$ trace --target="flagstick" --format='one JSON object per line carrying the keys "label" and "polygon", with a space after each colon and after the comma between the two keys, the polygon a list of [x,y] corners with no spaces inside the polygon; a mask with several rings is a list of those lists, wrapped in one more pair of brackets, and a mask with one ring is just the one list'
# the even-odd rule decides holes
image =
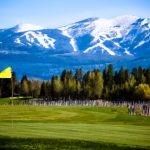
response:
{"label": "flagstick", "polygon": [[[11,75],[11,82],[12,94],[12,99],[11,97],[12,100],[11,102],[12,106],[13,109],[13,77]],[[12,129],[13,127],[13,115],[12,117]]]}

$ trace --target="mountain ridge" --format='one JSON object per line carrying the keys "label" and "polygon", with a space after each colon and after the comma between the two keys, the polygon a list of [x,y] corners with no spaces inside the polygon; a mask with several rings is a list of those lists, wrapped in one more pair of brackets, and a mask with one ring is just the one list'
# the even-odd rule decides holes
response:
{"label": "mountain ridge", "polygon": [[[17,61],[18,61],[19,56],[22,57],[22,62],[20,59],[19,61],[25,64],[24,70],[26,70],[29,62],[31,62],[33,66],[41,62],[45,67],[44,71],[48,68],[49,64],[53,68],[57,67],[59,71],[54,70],[54,74],[58,74],[62,69],[77,66],[74,68],[81,67],[85,65],[87,66],[85,67],[91,69],[100,64],[100,66],[110,63],[113,63],[117,69],[118,64],[116,63],[120,62],[119,66],[130,66],[125,64],[131,64],[131,66],[135,65],[134,60],[137,62],[138,58],[144,58],[140,60],[139,65],[150,66],[150,19],[146,18],[142,18],[134,16],[125,15],[110,19],[94,18],[88,18],[59,28],[53,29],[45,29],[41,27],[32,25],[31,24],[17,25],[14,27],[7,29],[0,29],[0,58],[3,58],[0,62],[2,64],[10,65],[14,65],[15,70],[21,74],[26,73],[23,71],[19,71],[20,67]],[[32,77],[40,77],[31,72],[36,72],[37,68],[26,72]],[[4,59],[5,57],[9,58],[14,61],[8,61],[8,59]],[[44,70],[39,67],[40,71]],[[41,78],[45,78],[44,74]]]}

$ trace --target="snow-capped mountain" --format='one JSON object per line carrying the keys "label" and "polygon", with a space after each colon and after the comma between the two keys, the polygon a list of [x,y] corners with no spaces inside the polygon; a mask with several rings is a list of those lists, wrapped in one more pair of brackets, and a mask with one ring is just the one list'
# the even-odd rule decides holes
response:
{"label": "snow-capped mountain", "polygon": [[65,27],[61,28],[63,35],[65,35],[70,38],[70,43],[72,43],[72,47],[74,47],[74,51],[78,50],[83,52],[84,53],[96,54],[99,53],[104,54],[108,54],[113,56],[115,55],[119,56],[125,54],[131,56],[138,54],[136,50],[137,49],[146,44],[149,44],[150,40],[150,20],[133,16],[123,16],[113,19],[106,19],[92,18],[81,21]]}
{"label": "snow-capped mountain", "polygon": [[43,29],[43,27],[37,26],[30,24],[21,24],[17,25],[14,27],[13,28],[15,32],[23,32],[28,31],[39,30]]}
{"label": "snow-capped mountain", "polygon": [[[138,59],[139,65],[145,65],[149,66],[150,58],[150,19],[133,16],[125,15],[127,16],[122,16],[111,19],[93,18],[89,18],[72,24],[55,29],[45,29],[41,27],[30,24],[24,24],[18,25],[9,29],[0,29],[0,59],[1,57],[0,63],[1,63],[10,64],[14,63],[15,68],[20,68],[17,62],[19,60],[25,63],[23,64],[29,63],[29,61],[39,63],[50,64],[61,65],[61,67],[69,65],[73,66],[74,65],[79,67],[83,65],[89,66],[97,64],[114,63],[123,62],[119,65],[123,65],[127,62],[133,62],[133,66]],[[5,59],[6,57],[12,60],[8,63],[8,59]],[[20,57],[23,58],[20,60]],[[58,65],[56,68],[58,69]]]}

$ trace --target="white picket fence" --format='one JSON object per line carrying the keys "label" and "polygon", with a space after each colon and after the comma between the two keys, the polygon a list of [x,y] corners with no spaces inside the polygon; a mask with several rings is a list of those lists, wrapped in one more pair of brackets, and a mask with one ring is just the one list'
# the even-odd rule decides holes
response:
{"label": "white picket fence", "polygon": [[56,106],[94,106],[107,107],[118,106],[123,107],[127,107],[129,105],[143,105],[146,103],[143,101],[134,102],[122,101],[115,101],[99,100],[60,100],[56,101],[52,100],[51,101],[39,100],[33,100],[26,102],[26,104],[31,105],[41,105]]}

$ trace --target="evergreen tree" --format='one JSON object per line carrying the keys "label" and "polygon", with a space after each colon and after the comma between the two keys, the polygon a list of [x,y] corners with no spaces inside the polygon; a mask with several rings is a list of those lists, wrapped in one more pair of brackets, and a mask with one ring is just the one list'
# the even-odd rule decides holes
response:
{"label": "evergreen tree", "polygon": [[108,69],[108,76],[107,74],[108,78],[108,83],[107,84],[109,89],[112,89],[113,84],[114,80],[113,81],[114,77],[114,72],[113,65],[111,64],[109,64]]}
{"label": "evergreen tree", "polygon": [[40,94],[40,96],[45,98],[46,96],[46,89],[47,91],[46,83],[43,81],[41,85]]}
{"label": "evergreen tree", "polygon": [[29,96],[29,83],[26,75],[24,75],[21,80],[21,95],[24,96]]}
{"label": "evergreen tree", "polygon": [[80,81],[77,80],[76,83],[76,97],[79,98],[81,97],[80,93],[81,95],[81,88],[82,90]]}
{"label": "evergreen tree", "polygon": [[75,96],[76,90],[76,80],[72,78],[69,78],[68,81],[68,86],[67,84],[68,91],[68,95],[69,99],[72,98],[76,97]]}
{"label": "evergreen tree", "polygon": [[41,83],[38,81],[33,80],[28,82],[29,84],[30,82],[29,87],[31,94],[32,97],[37,98],[40,96],[40,91]]}
{"label": "evergreen tree", "polygon": [[52,90],[51,87],[51,81],[47,81],[49,82],[46,82],[46,89],[45,93],[47,98],[50,99],[52,95],[51,90]]}
{"label": "evergreen tree", "polygon": [[61,76],[61,80],[64,84],[65,81],[66,76],[67,78],[67,71],[65,70],[63,70]]}
{"label": "evergreen tree", "polygon": [[92,72],[87,72],[87,74],[85,74],[84,79],[84,94],[86,98],[100,98],[102,94],[103,86],[103,78],[101,73],[97,70],[96,70]]}
{"label": "evergreen tree", "polygon": [[125,71],[125,81],[128,81],[130,77],[129,70],[127,68]]}
{"label": "evergreen tree", "polygon": [[145,74],[146,79],[146,83],[150,85],[150,67],[146,69]]}
{"label": "evergreen tree", "polygon": [[1,97],[8,97],[12,96],[12,90],[11,79],[0,79],[0,85],[1,93]]}
{"label": "evergreen tree", "polygon": [[79,69],[77,69],[75,73],[75,79],[81,82],[82,80],[82,75],[83,77],[82,73],[83,75],[82,70],[81,68]]}
{"label": "evergreen tree", "polygon": [[138,72],[137,68],[134,67],[132,70],[132,74],[137,81],[138,79]]}
{"label": "evergreen tree", "polygon": [[93,88],[94,92],[93,94],[95,98],[100,98],[102,94],[103,88],[103,79],[102,74],[98,71],[94,71],[94,86],[90,88]]}
{"label": "evergreen tree", "polygon": [[91,80],[92,74],[89,70],[84,76],[83,79],[83,83],[84,97],[86,98],[90,98],[92,94],[91,87]]}
{"label": "evergreen tree", "polygon": [[14,72],[13,71],[12,76],[13,88],[13,92],[14,96],[20,95],[19,94],[19,83],[17,79],[16,73]]}
{"label": "evergreen tree", "polygon": [[138,80],[137,78],[138,84],[143,83],[145,83],[146,79],[144,75],[143,70],[141,66],[139,66],[138,71]]}
{"label": "evergreen tree", "polygon": [[56,76],[55,75],[52,79],[52,85],[53,93],[53,97],[58,98],[60,98],[62,95],[63,88],[63,84],[61,80]]}
{"label": "evergreen tree", "polygon": [[106,68],[108,67],[104,68],[103,75],[104,83],[104,87],[109,87],[107,86],[108,84],[108,79],[109,81],[108,76],[108,68]]}
{"label": "evergreen tree", "polygon": [[118,75],[119,75],[119,84],[124,84],[125,82],[125,71],[123,67],[121,67],[121,68]]}

